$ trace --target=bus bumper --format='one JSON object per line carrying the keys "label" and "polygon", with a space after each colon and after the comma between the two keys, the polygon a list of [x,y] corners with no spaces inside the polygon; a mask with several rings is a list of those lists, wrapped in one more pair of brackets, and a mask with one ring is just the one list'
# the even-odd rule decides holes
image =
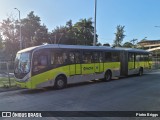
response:
{"label": "bus bumper", "polygon": [[32,89],[31,84],[30,82],[16,82],[16,86],[20,88],[27,88]]}

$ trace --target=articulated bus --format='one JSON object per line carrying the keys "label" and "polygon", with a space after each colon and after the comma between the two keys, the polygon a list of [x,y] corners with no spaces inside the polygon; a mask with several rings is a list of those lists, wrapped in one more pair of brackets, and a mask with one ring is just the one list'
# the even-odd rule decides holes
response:
{"label": "articulated bus", "polygon": [[17,53],[15,60],[15,67],[14,74],[16,79],[16,83],[18,87],[24,88],[28,88],[32,89],[53,86],[59,89],[65,88],[67,84],[99,79],[106,81],[110,81],[114,77],[127,76],[133,74],[141,75],[145,72],[151,69],[150,53],[144,50],[127,48],[114,48],[102,46],[101,47],[97,46],[87,46],[73,45],[69,45],[47,44],[49,45],[44,45],[27,48],[22,50]]}

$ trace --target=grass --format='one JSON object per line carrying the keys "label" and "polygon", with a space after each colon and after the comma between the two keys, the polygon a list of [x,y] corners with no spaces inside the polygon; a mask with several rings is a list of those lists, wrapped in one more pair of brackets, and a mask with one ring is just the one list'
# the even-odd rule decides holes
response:
{"label": "grass", "polygon": [[[0,80],[0,87],[9,87],[9,79],[5,77],[1,77]],[[15,79],[14,78],[10,78],[11,86],[15,86]]]}

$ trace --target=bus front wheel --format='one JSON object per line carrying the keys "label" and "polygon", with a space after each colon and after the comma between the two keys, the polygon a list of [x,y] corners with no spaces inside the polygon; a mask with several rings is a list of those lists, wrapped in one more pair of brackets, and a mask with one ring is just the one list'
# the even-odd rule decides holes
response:
{"label": "bus front wheel", "polygon": [[66,79],[64,77],[60,76],[56,78],[55,85],[54,85],[56,89],[61,89],[65,88],[67,83],[66,84]]}

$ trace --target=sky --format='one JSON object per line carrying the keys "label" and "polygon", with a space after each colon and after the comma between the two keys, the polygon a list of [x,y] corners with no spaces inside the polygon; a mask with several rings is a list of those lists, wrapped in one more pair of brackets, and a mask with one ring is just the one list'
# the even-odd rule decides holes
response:
{"label": "sky", "polygon": [[[160,39],[160,27],[154,27],[156,26],[160,26],[160,0],[97,0],[97,18],[96,16],[97,23],[96,28],[97,26],[98,41],[102,43],[108,43],[113,44],[113,40],[115,39],[115,34],[117,25],[125,26],[124,30],[126,35],[122,43],[131,41],[133,39],[138,39],[138,41],[142,40],[143,38],[148,37],[145,39],[152,40],[156,40]],[[50,32],[57,26],[61,26],[65,25],[67,21],[72,20],[73,24],[77,22],[81,19],[87,18],[93,18],[94,22],[94,0],[0,0],[0,22],[10,16],[16,17],[14,18],[18,20],[18,11],[13,8],[18,8],[21,13],[21,19],[25,18],[29,12],[34,11],[35,15],[39,16],[41,19],[41,23],[46,25]]]}

